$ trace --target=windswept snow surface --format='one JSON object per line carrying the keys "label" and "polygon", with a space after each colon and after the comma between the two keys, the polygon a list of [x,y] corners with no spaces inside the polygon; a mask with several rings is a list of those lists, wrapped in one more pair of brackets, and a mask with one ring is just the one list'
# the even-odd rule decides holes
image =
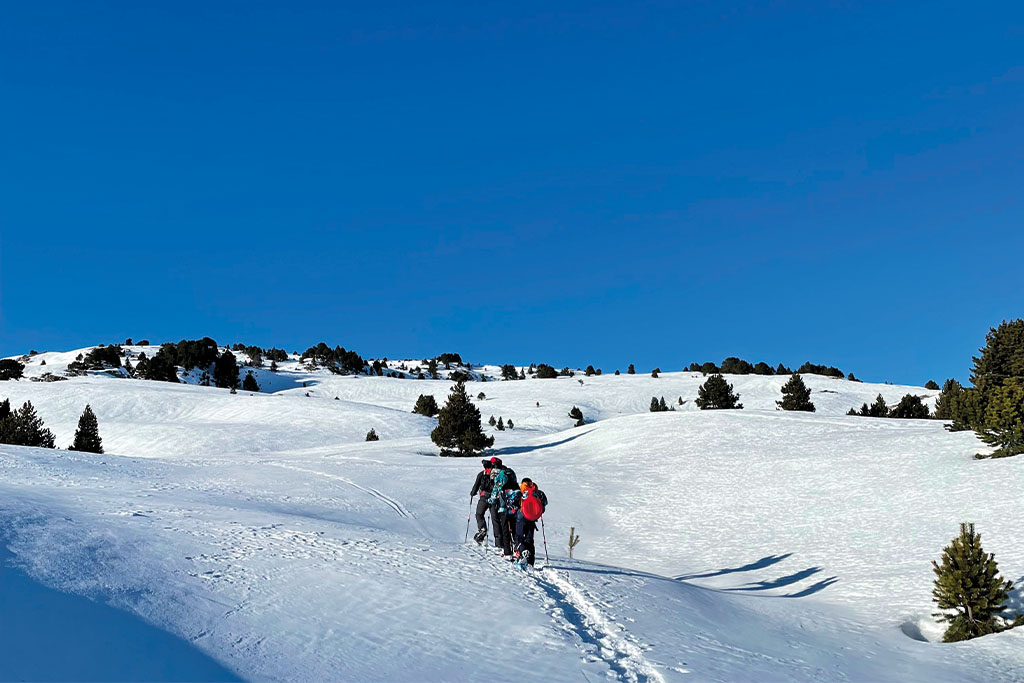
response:
{"label": "windswept snow surface", "polygon": [[[881,394],[892,404],[908,391],[934,399],[929,390],[805,376],[819,412],[801,415],[773,410],[784,377],[731,377],[746,410],[706,412],[691,410],[701,375],[686,373],[476,383],[468,385],[483,414],[514,419],[516,430],[496,433],[495,451],[520,474],[536,479],[552,501],[544,525],[551,562],[527,573],[506,564],[489,549],[465,542],[468,495],[479,461],[439,458],[427,435],[436,421],[409,413],[419,393],[431,393],[443,404],[450,382],[337,376],[292,364],[283,363],[272,395],[93,376],[52,383],[0,382],[0,398],[33,402],[61,445],[69,443],[85,402],[95,409],[108,455],[0,446],[0,534],[18,569],[44,585],[119,608],[189,642],[243,678],[265,680],[621,680],[1021,680],[1024,676],[1024,629],[959,644],[945,645],[931,613],[931,564],[964,521],[974,521],[1007,578],[1024,579],[1024,544],[1020,524],[1024,458],[975,462],[981,444],[969,433],[947,434],[940,423],[845,417],[845,411]],[[664,396],[677,412],[648,414],[651,396]],[[573,561],[566,559],[569,526],[582,536]],[[576,404],[591,424],[575,429],[566,413]],[[362,441],[372,426],[383,440]]]}

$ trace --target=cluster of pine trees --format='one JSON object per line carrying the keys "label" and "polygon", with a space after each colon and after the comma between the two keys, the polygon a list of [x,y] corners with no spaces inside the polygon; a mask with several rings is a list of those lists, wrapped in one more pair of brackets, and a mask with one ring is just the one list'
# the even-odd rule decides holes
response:
{"label": "cluster of pine trees", "polygon": [[851,408],[847,414],[852,416],[875,417],[905,419],[926,419],[930,417],[929,409],[920,396],[909,394],[905,394],[901,399],[898,404],[890,408],[882,395],[878,394],[875,400],[872,404],[863,403],[860,409]]}
{"label": "cluster of pine trees", "polygon": [[670,406],[666,403],[665,399],[663,396],[659,399],[658,397],[652,397],[649,408],[650,412],[663,412],[674,411],[675,408]]}
{"label": "cluster of pine trees", "polygon": [[974,357],[970,380],[972,386],[964,387],[954,380],[947,380],[936,404],[936,417],[950,421],[950,429],[954,431],[973,430],[989,445],[997,448],[991,455],[978,457],[1005,457],[1024,453],[1024,320],[1019,319],[1012,321],[1004,321],[996,328],[991,328],[979,356]]}
{"label": "cluster of pine trees", "polygon": [[[746,375],[750,374],[763,375],[790,375],[795,373],[781,362],[775,368],[764,362],[753,364],[737,357],[727,357],[720,366],[712,362],[699,363],[693,362],[686,369],[693,372],[700,372],[705,375],[716,374],[733,374]],[[806,362],[795,371],[800,374],[816,374],[838,378],[846,378],[852,381],[858,381],[852,372],[846,375],[839,369],[835,367]]]}
{"label": "cluster of pine trees", "polygon": [[0,381],[13,380],[18,380],[22,378],[25,365],[15,359],[0,359]]}
{"label": "cluster of pine trees", "polygon": [[[9,399],[5,399],[0,405],[0,443],[13,445],[46,448],[55,448],[55,438],[52,431],[48,429],[30,401],[26,401],[18,410],[12,410]],[[80,418],[73,441],[68,450],[103,454],[102,441],[99,435],[98,422],[91,406],[87,404]]]}

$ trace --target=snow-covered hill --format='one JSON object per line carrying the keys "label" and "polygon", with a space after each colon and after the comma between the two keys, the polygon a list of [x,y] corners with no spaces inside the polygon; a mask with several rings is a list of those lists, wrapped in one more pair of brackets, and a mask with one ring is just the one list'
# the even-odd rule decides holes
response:
{"label": "snow-covered hill", "polygon": [[[428,435],[435,421],[409,412],[419,393],[445,400],[448,381],[338,376],[289,361],[274,373],[258,368],[259,394],[91,375],[55,382],[0,382],[0,398],[33,402],[61,445],[69,443],[83,406],[93,405],[108,454],[101,456],[0,445],[0,532],[17,566],[35,581],[114,606],[180,637],[244,678],[303,680],[671,680],[1019,680],[1024,677],[1024,634],[1020,629],[956,645],[943,645],[932,615],[930,565],[964,520],[974,521],[1008,579],[1024,578],[1024,536],[1019,525],[1024,459],[972,460],[982,445],[969,433],[948,434],[938,422],[845,417],[846,411],[881,394],[892,404],[907,392],[934,398],[930,390],[806,376],[818,413],[794,414],[774,410],[784,377],[731,376],[745,410],[701,413],[692,404],[702,377],[696,372],[471,383],[482,414],[514,419],[517,429],[496,433],[495,453],[544,488],[551,501],[545,527],[551,562],[539,572],[523,573],[465,539],[468,494],[479,461],[438,458]],[[38,377],[74,360],[79,351],[32,356],[25,375]],[[664,396],[677,412],[647,413],[651,396]],[[570,525],[582,536],[573,561],[566,559]],[[566,413],[575,404],[590,424],[575,429]],[[0,679],[10,677],[4,665],[20,655],[0,649]],[[372,426],[382,441],[362,441]]]}

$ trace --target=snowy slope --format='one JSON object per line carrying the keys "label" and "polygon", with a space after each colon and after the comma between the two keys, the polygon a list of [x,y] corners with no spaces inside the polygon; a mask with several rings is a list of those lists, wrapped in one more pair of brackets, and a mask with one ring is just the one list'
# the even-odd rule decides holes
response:
{"label": "snowy slope", "polygon": [[[442,403],[450,382],[336,376],[281,364],[285,383],[277,394],[235,395],[213,388],[87,376],[57,383],[0,382],[0,399],[31,400],[64,445],[86,401],[96,409],[107,456],[0,446],[0,531],[21,570],[47,585],[112,604],[187,640],[245,678],[303,680],[517,680],[528,670],[551,680],[907,680],[1020,680],[1024,675],[1024,634],[1013,631],[958,645],[935,644],[930,565],[964,519],[974,521],[1009,579],[1024,575],[1024,545],[1019,525],[1024,459],[972,461],[980,446],[972,434],[948,434],[939,423],[844,417],[843,412],[882,393],[891,404],[906,392],[934,396],[926,390],[806,376],[819,412],[799,415],[773,410],[784,377],[730,377],[747,409],[727,412],[687,411],[703,378],[694,373],[625,376],[473,383],[469,393],[486,392],[480,411],[515,419],[516,430],[497,433],[496,451],[522,475],[537,479],[552,500],[545,526],[552,563],[543,571],[527,575],[505,565],[493,553],[462,543],[476,460],[439,459],[427,436],[435,421],[408,412],[419,393],[432,393]],[[652,395],[689,400],[676,413],[646,413]],[[583,538],[573,562],[564,558],[569,525]],[[566,413],[575,404],[593,424],[574,429]],[[362,442],[370,426],[382,434],[380,443]],[[508,656],[491,657],[497,640]]]}

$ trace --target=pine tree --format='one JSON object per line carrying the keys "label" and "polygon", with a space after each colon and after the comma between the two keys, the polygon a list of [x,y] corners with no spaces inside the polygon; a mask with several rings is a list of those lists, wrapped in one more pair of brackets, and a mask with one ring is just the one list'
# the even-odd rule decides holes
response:
{"label": "pine tree", "polygon": [[467,395],[464,383],[458,382],[452,389],[445,406],[439,411],[438,426],[431,432],[431,440],[441,448],[440,456],[472,456],[493,445],[495,437],[486,435],[482,431],[480,412]]}
{"label": "pine tree", "polygon": [[981,545],[980,534],[976,533],[973,523],[961,523],[960,534],[942,552],[941,563],[931,562],[936,576],[932,595],[939,608],[947,611],[934,614],[942,621],[950,624],[943,637],[944,642],[953,642],[965,640],[997,631],[999,627],[994,618],[1001,610],[1013,587],[1012,582],[1001,578],[994,555],[985,553]]}
{"label": "pine tree", "polygon": [[506,430],[505,429],[505,425],[503,420],[501,416],[499,416],[496,425],[497,430],[502,431]]}
{"label": "pine tree", "polygon": [[743,405],[738,402],[739,396],[733,392],[733,385],[729,384],[718,372],[710,375],[703,385],[698,389],[698,396],[695,402],[701,410],[716,409],[742,409]]}
{"label": "pine tree", "polygon": [[367,442],[375,441],[379,441],[379,437],[376,432],[374,428],[371,428],[366,435],[365,440]]}
{"label": "pine tree", "polygon": [[585,371],[585,375],[588,377],[592,376],[596,374],[596,371],[593,365],[588,365]]}
{"label": "pine tree", "polygon": [[658,378],[660,373],[660,368],[655,368],[652,372],[651,377],[654,378]]}
{"label": "pine tree", "polygon": [[488,421],[489,425],[494,426],[496,426],[497,422],[496,418],[492,415],[491,415]]}
{"label": "pine tree", "polygon": [[252,371],[248,371],[244,379],[242,384],[242,388],[244,391],[255,392],[260,392],[260,387]]}
{"label": "pine tree", "polygon": [[635,373],[635,367],[632,363],[628,365],[627,374],[634,375]]}
{"label": "pine tree", "polygon": [[511,380],[515,380],[519,378],[519,376],[516,370],[514,365],[510,364],[506,364],[502,366],[502,379],[507,381]]}
{"label": "pine tree", "polygon": [[776,402],[778,406],[787,411],[794,411],[815,412],[815,407],[810,399],[811,391],[804,382],[800,374],[793,374],[781,390],[783,396],[782,400]]}
{"label": "pine tree", "polygon": [[510,430],[514,429],[514,424],[512,419],[511,418],[507,421],[506,425]]}
{"label": "pine tree", "polygon": [[6,421],[9,422],[5,442],[15,445],[49,448],[55,448],[55,439],[53,433],[47,429],[30,401],[26,401],[20,409],[11,413]]}
{"label": "pine tree", "polygon": [[21,379],[23,375],[24,364],[14,359],[0,359],[0,381]]}
{"label": "pine tree", "polygon": [[67,450],[103,454],[102,441],[99,434],[98,427],[98,421],[90,405],[87,404],[79,420],[73,442]]}
{"label": "pine tree", "polygon": [[484,392],[480,392],[477,396],[477,400],[482,401],[486,399],[486,395]]}
{"label": "pine tree", "polygon": [[236,389],[238,385],[239,371],[236,358],[230,350],[225,350],[217,359],[215,363],[213,377],[215,385],[220,388],[229,388]]}
{"label": "pine tree", "polygon": [[920,396],[906,394],[894,408],[889,412],[889,417],[903,419],[926,419],[930,416],[928,408],[923,402]]}
{"label": "pine tree", "polygon": [[412,412],[416,414],[420,414],[429,417],[433,417],[437,415],[439,410],[436,400],[433,395],[426,395],[420,394]]}
{"label": "pine tree", "polygon": [[862,405],[858,414],[861,416],[867,417],[870,416],[870,407],[865,401]]}
{"label": "pine tree", "polygon": [[963,387],[955,380],[951,378],[945,381],[943,385],[942,390],[936,400],[934,412],[934,418],[942,420],[948,420],[952,419],[952,403],[955,402],[957,396],[963,391]]}
{"label": "pine tree", "polygon": [[792,374],[792,370],[781,363],[779,363],[775,371],[775,375],[788,375]]}
{"label": "pine tree", "polygon": [[438,368],[436,359],[430,359],[428,363],[428,372],[432,379],[438,379]]}
{"label": "pine tree", "polygon": [[885,400],[881,394],[878,394],[874,402],[869,409],[868,416],[873,417],[888,417],[889,413],[889,410]]}
{"label": "pine tree", "polygon": [[929,380],[924,386],[926,389],[933,390],[939,390],[940,386],[933,380]]}
{"label": "pine tree", "polygon": [[271,360],[270,371],[275,373],[279,371],[279,369],[276,360]]}
{"label": "pine tree", "polygon": [[[650,412],[660,412],[660,407],[659,402],[657,397],[652,397],[650,404]],[[571,413],[569,417],[572,417]]]}
{"label": "pine tree", "polygon": [[583,416],[582,411],[578,407],[575,406],[569,411],[568,416],[573,419],[582,420]]}
{"label": "pine tree", "polygon": [[978,434],[988,445],[998,447],[993,457],[1004,457],[1024,453],[1024,381],[1016,379],[1004,381],[1002,386],[992,392],[986,409],[984,427]]}

